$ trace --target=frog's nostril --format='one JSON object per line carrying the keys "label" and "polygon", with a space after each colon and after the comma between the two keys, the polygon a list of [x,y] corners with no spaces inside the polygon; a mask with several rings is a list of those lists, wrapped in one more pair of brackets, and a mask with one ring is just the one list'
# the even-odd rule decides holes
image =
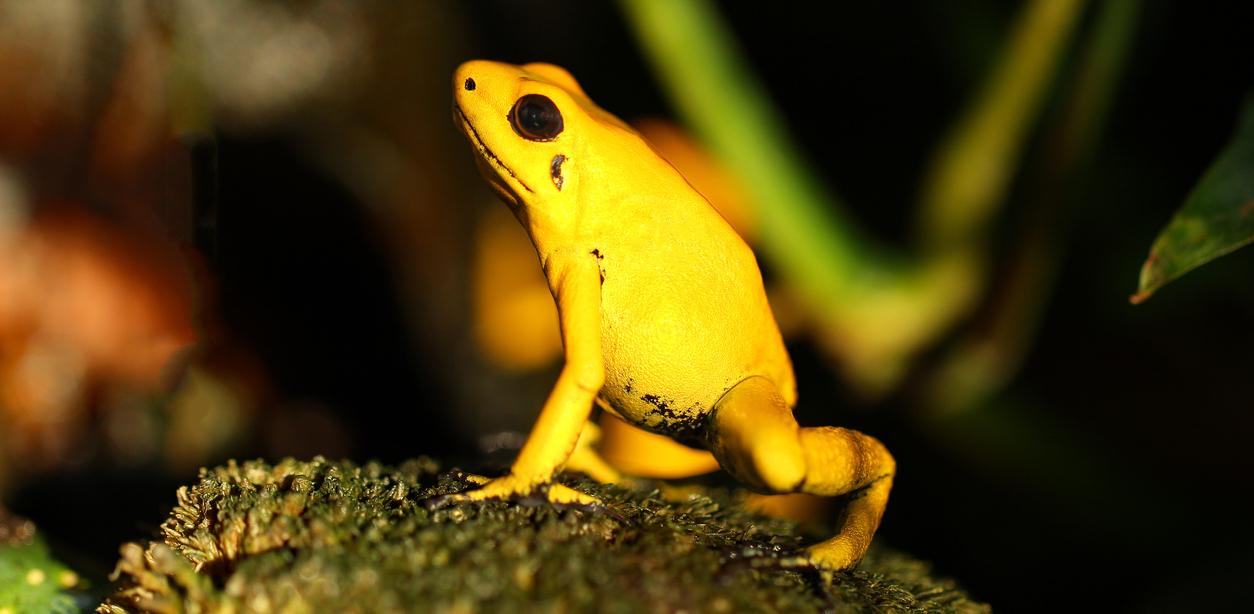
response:
{"label": "frog's nostril", "polygon": [[464,89],[468,91],[472,91],[476,89],[476,84],[473,78],[467,78],[464,83]]}

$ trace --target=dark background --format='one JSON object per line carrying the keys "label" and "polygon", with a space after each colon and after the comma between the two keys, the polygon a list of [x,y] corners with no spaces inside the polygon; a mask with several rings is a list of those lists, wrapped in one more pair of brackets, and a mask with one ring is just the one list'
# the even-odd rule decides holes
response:
{"label": "dark background", "polygon": [[[837,421],[881,437],[898,458],[900,472],[879,540],[927,560],[999,611],[1235,611],[1249,602],[1243,581],[1254,574],[1254,507],[1248,499],[1254,437],[1254,251],[1242,251],[1197,270],[1138,307],[1127,302],[1150,244],[1231,134],[1250,81],[1250,9],[1230,15],[1209,4],[1158,2],[1142,6],[1132,47],[1096,154],[1066,207],[1063,263],[1035,343],[1011,387],[972,415],[937,422],[915,414],[909,389],[869,408],[850,396],[819,351],[803,340],[791,347],[799,375],[803,424]],[[473,458],[476,435],[447,417],[465,400],[460,348],[438,337],[412,344],[390,263],[367,212],[335,178],[311,162],[288,134],[224,134],[198,147],[197,182],[212,184],[216,224],[199,239],[218,284],[222,322],[268,366],[279,396],[306,399],[331,409],[349,432],[348,457],[394,461],[420,453]],[[918,177],[933,148],[979,83],[1015,13],[1013,3],[978,1],[955,4],[726,3],[724,9],[746,53],[804,151],[860,222],[888,242],[904,240]],[[482,57],[514,62],[546,60],[569,68],[594,100],[622,117],[674,116],[612,3],[501,0],[461,6],[462,58]],[[41,479],[15,498],[14,509],[37,520],[70,559],[106,567],[119,541],[142,537],[164,517],[176,479],[141,473],[97,472]],[[66,481],[87,496],[112,498],[110,505],[93,505],[101,524],[78,527],[56,501]],[[1029,201],[1032,185],[1016,182],[1001,248],[1013,248],[1017,203]],[[467,148],[446,152],[465,166],[465,189],[483,198]],[[259,437],[240,456],[277,453]]]}

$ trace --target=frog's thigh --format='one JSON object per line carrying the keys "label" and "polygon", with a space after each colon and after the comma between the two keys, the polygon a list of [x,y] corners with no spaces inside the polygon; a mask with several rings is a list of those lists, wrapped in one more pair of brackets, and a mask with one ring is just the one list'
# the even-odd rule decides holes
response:
{"label": "frog's thigh", "polygon": [[678,479],[708,473],[718,469],[720,465],[709,452],[685,446],[663,435],[649,432],[633,426],[610,412],[604,412],[600,420],[601,440],[599,447],[602,457],[616,469],[632,476],[663,479]]}
{"label": "frog's thigh", "polygon": [[709,447],[721,466],[743,483],[757,490],[769,493],[795,492],[805,479],[806,467],[800,436],[800,428],[793,417],[792,412],[772,381],[763,377],[751,377],[737,384],[715,404],[708,435]]}
{"label": "frog's thigh", "polygon": [[810,548],[810,554],[815,563],[829,569],[842,569],[853,565],[865,553],[885,509],[896,465],[884,446],[875,439],[852,430],[832,427],[799,428],[791,411],[773,383],[766,378],[754,377],[741,382],[724,396],[715,407],[711,432],[711,448],[725,469],[747,484],[771,493],[800,492],[826,496],[842,495],[862,489],[848,504],[842,526],[834,537]]}

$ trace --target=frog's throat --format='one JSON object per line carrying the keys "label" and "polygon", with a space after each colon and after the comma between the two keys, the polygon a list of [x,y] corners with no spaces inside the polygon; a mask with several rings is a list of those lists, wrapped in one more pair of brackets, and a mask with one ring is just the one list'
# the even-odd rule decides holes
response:
{"label": "frog's throat", "polygon": [[465,130],[482,157],[497,166],[526,191],[533,194],[532,189],[523,181],[487,147],[484,141],[459,105],[455,101],[454,106],[455,112]]}

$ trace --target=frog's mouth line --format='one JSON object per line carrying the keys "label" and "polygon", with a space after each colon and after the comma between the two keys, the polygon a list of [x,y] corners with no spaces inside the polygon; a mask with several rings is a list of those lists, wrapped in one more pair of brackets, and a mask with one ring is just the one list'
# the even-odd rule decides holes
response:
{"label": "frog's mouth line", "polygon": [[466,133],[470,136],[476,147],[484,157],[494,163],[502,169],[516,182],[524,189],[529,192],[534,191],[516,175],[514,171],[501,161],[486,145],[484,141],[459,105],[454,101],[454,109],[463,126],[467,129]]}

